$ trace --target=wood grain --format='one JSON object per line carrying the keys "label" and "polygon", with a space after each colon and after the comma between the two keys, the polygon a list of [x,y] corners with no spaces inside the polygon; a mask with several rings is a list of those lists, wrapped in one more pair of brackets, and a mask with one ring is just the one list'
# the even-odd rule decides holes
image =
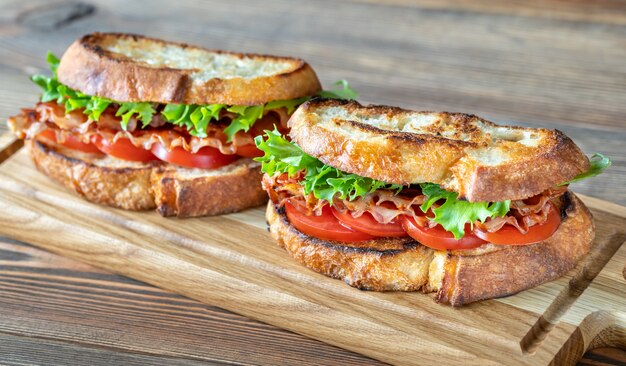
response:
{"label": "wood grain", "polygon": [[[230,358],[234,352],[238,355],[236,364],[274,364],[283,357],[294,357],[300,364],[349,364],[356,358],[355,364],[379,364],[375,361],[359,357],[338,349],[325,350],[326,345],[305,337],[282,331],[215,307],[211,307],[122,276],[112,274],[67,258],[56,255],[8,238],[0,238],[0,307],[5,310],[0,318],[0,360],[5,364],[53,363],[68,365],[84,365],[86,356],[92,365],[131,364],[157,364],[178,365],[197,364],[197,350],[191,359],[171,355],[177,342],[164,343],[163,339],[177,339],[181,332],[176,330],[190,325],[192,330],[183,334],[184,343],[199,345],[203,352],[203,362],[209,359],[213,365]],[[588,352],[578,365],[615,365],[626,362],[626,352],[612,348],[599,348]],[[157,353],[147,353],[141,339],[148,343],[158,342]],[[26,323],[22,319],[33,319],[37,326]],[[54,292],[46,291],[53,286]],[[68,332],[68,326],[74,330]]]}
{"label": "wood grain", "polygon": [[[285,0],[266,2],[202,2],[182,1],[175,7],[157,3],[147,8],[139,2],[112,1],[60,2],[51,5],[42,0],[28,2],[8,1],[3,3],[0,31],[0,74],[7,87],[0,89],[0,116],[7,116],[34,102],[37,88],[26,80],[29,75],[46,69],[44,58],[47,49],[59,54],[78,36],[93,30],[114,30],[140,33],[217,48],[300,56],[310,62],[327,88],[337,79],[347,78],[360,93],[362,101],[396,105],[416,109],[458,111],[475,114],[498,122],[558,128],[572,136],[585,151],[606,153],[615,162],[603,179],[578,183],[577,191],[626,205],[626,156],[621,142],[626,139],[626,62],[626,6],[620,1],[587,2],[535,1],[493,5],[486,2],[420,1],[405,5],[400,1],[385,5],[354,1],[332,2],[328,0],[295,3]],[[589,20],[581,20],[587,13]]]}
{"label": "wood grain", "polygon": [[[593,346],[607,345],[595,339],[605,329],[623,326],[610,320],[620,319],[626,282],[615,273],[613,262],[626,263],[626,249],[619,251],[626,237],[623,229],[626,218],[606,211],[601,203],[594,211],[598,234],[591,254],[565,277],[511,297],[478,303],[459,309],[435,305],[430,296],[416,293],[381,293],[357,291],[344,284],[309,271],[288,258],[266,234],[262,208],[225,216],[185,220],[185,226],[177,220],[164,220],[155,213],[136,213],[93,205],[62,189],[30,166],[25,151],[20,151],[0,166],[0,218],[5,224],[0,233],[76,259],[162,287],[202,302],[217,306],[393,364],[435,363],[444,358],[451,365],[457,360],[464,364],[489,364],[505,362],[509,364],[548,364],[551,360],[575,362],[574,356]],[[581,301],[572,302],[605,268],[612,268],[605,276],[611,291],[605,289],[585,302],[581,310],[570,310]],[[614,317],[602,317],[599,324],[593,319],[600,310]],[[53,233],[63,232],[62,239],[55,240]],[[568,352],[560,354],[565,343]]]}
{"label": "wood grain", "polygon": [[247,364],[311,364],[339,362],[356,365],[377,364],[374,361],[280,329],[248,319],[215,307],[211,307],[148,285],[37,249],[21,242],[6,238],[0,238],[0,306],[3,310],[0,319],[0,363],[11,362],[60,364],[69,361],[77,365],[87,363],[81,361],[93,356],[93,364],[106,364],[107,358],[118,364],[129,362],[152,364],[196,364],[200,361]]}
{"label": "wood grain", "polygon": [[[548,20],[568,20],[584,22],[595,22],[605,24],[626,24],[626,17],[623,12],[624,2],[620,0],[605,0],[590,2],[582,0],[558,1],[548,1],[540,0],[495,2],[487,0],[422,0],[418,1],[402,0],[387,0],[384,5],[388,5],[438,10],[451,10],[483,14],[487,14],[544,18]],[[380,4],[380,1],[370,0],[352,0],[375,4]]]}
{"label": "wood grain", "polygon": [[[44,69],[44,54],[49,49],[60,54],[72,40],[84,33],[95,30],[131,31],[219,48],[302,56],[312,63],[327,88],[335,79],[346,78],[361,92],[363,101],[393,104],[419,109],[452,110],[475,113],[499,122],[515,121],[532,126],[547,126],[564,130],[586,151],[606,153],[614,160],[614,166],[602,177],[578,184],[577,191],[626,205],[626,150],[622,147],[626,136],[624,113],[626,106],[626,7],[623,1],[539,1],[521,2],[397,0],[388,3],[349,1],[339,3],[327,1],[202,2],[180,1],[173,7],[165,1],[147,6],[138,2],[106,1],[75,2],[62,0],[51,3],[42,0],[25,2],[13,0],[2,2],[0,16],[0,120],[35,101],[37,89],[26,80],[28,75]],[[594,281],[589,288],[594,294],[613,291],[608,281],[596,289]],[[577,309],[575,304],[571,310],[578,316],[589,309]],[[70,304],[81,307],[77,295]],[[79,271],[70,274],[79,280],[83,274]],[[314,355],[301,355],[301,359],[314,360]],[[244,363],[256,363],[252,354]],[[255,218],[253,212],[238,217]],[[86,325],[82,330],[93,337]],[[11,138],[0,138],[0,145]],[[345,354],[337,349],[335,356]],[[31,331],[38,326],[31,323]]]}

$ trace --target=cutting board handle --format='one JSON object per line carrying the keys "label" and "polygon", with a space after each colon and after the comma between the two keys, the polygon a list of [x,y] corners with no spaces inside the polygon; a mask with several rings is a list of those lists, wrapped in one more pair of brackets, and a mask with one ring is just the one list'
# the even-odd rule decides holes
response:
{"label": "cutting board handle", "polygon": [[585,353],[596,348],[609,347],[626,349],[626,313],[618,311],[597,311],[587,316],[556,355],[552,363],[554,365],[574,365],[579,362]]}
{"label": "cutting board handle", "polygon": [[24,144],[23,140],[16,138],[13,133],[9,132],[0,135],[0,164],[3,162],[22,148]]}

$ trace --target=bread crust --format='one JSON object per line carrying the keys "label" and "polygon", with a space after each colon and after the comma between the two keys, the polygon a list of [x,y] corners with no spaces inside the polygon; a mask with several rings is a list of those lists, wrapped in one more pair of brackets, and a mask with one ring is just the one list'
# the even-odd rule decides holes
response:
{"label": "bread crust", "polygon": [[124,167],[118,167],[112,168],[93,165],[94,160],[98,159],[98,155],[86,154],[71,154],[71,152],[53,144],[45,144],[39,141],[27,139],[25,144],[37,169],[54,180],[77,193],[89,201],[100,204],[136,211],[153,209],[156,207],[154,197],[150,189],[150,180],[153,167],[148,164],[132,163]]}
{"label": "bread crust", "polygon": [[435,297],[436,301],[457,306],[480,300],[500,297],[516,293],[560,277],[575,266],[580,259],[589,252],[595,235],[595,226],[588,208],[573,194],[569,191],[564,197],[561,207],[562,224],[554,235],[542,243],[518,246],[507,246],[505,250],[495,251],[481,255],[447,254],[442,267],[436,269],[444,272],[442,276],[443,280]]}
{"label": "bread crust", "polygon": [[374,105],[363,106],[354,101],[315,99],[303,104],[290,119],[291,137],[305,152],[340,170],[387,182],[405,185],[426,182],[436,183],[448,190],[458,192],[459,196],[473,202],[528,198],[556,185],[564,182],[589,169],[589,160],[572,140],[558,130],[534,129],[518,127],[500,126],[472,115],[443,112],[417,112],[394,107]]}
{"label": "bread crust", "polygon": [[158,212],[163,216],[169,216],[188,217],[223,214],[240,211],[247,208],[256,207],[265,203],[268,199],[267,194],[263,189],[259,189],[259,183],[261,172],[259,166],[241,165],[229,170],[227,174],[199,177],[183,180],[175,169],[156,169],[151,178]]}
{"label": "bread crust", "polygon": [[283,209],[279,209],[273,203],[269,201],[266,212],[266,218],[268,222],[270,234],[289,254],[306,267],[330,277],[342,280],[351,286],[364,290],[383,291],[416,291],[422,289],[428,282],[428,269],[433,253],[430,249],[409,238],[400,238],[373,240],[357,243],[340,243],[315,238],[302,233],[290,224]]}
{"label": "bread crust", "polygon": [[260,185],[260,165],[249,159],[241,159],[234,163],[215,170],[186,169],[163,163],[145,163],[127,162],[112,158],[74,151],[55,144],[28,139],[25,143],[38,170],[91,202],[136,211],[155,209],[164,216],[188,217],[224,214],[262,205],[267,199],[267,195]]}
{"label": "bread crust", "polygon": [[500,246],[488,244],[472,251],[434,251],[409,238],[381,239],[356,244],[335,242],[318,239],[304,234],[290,224],[284,212],[271,202],[267,205],[266,216],[272,237],[293,257],[306,267],[330,277],[343,280],[348,284],[363,290],[386,291],[412,291],[435,292],[434,301],[459,306],[481,300],[507,296],[558,278],[574,267],[579,260],[590,250],[595,231],[590,212],[574,194],[568,192],[557,203],[562,215],[562,223],[553,236],[544,242],[521,246]]}
{"label": "bread crust", "polygon": [[[206,49],[181,43],[170,42],[132,34],[110,33],[92,33],[84,36],[73,43],[67,50],[61,59],[58,71],[59,81],[86,94],[104,97],[121,102],[147,102],[189,104],[259,105],[275,100],[290,99],[313,95],[322,89],[314,70],[301,59],[253,54],[248,54]],[[174,67],[150,64],[111,50],[116,43],[130,42],[131,51],[142,49],[149,50],[163,48],[162,54],[171,49],[185,53],[195,52],[217,55],[259,63],[260,67],[269,64],[279,64],[284,66],[275,73],[251,78],[235,77],[212,77],[207,80],[196,77],[198,68]]]}

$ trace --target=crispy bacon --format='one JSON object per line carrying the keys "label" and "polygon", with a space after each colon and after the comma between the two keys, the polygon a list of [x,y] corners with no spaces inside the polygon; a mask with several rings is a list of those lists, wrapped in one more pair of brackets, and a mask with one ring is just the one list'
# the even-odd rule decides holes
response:
{"label": "crispy bacon", "polygon": [[416,214],[421,212],[418,207],[425,201],[426,197],[417,190],[402,192],[396,196],[395,191],[383,190],[378,190],[352,201],[345,199],[336,199],[333,203],[339,211],[349,211],[354,218],[358,218],[367,212],[371,214],[376,221],[385,224],[392,222],[399,216],[404,215],[412,216],[415,220],[423,226],[428,225],[428,219],[423,215]]}
{"label": "crispy bacon", "polygon": [[[357,218],[367,212],[371,214],[378,222],[387,223],[394,221],[399,215],[408,215],[414,217],[416,221],[424,226],[430,225],[430,221],[424,215],[418,215],[419,209],[415,209],[423,203],[426,197],[417,190],[406,190],[397,195],[393,192],[388,190],[379,190],[354,200],[342,199],[337,198],[333,200],[333,206],[338,210],[344,212],[349,210],[353,217]],[[288,202],[307,215],[321,215],[322,209],[329,202],[315,198],[312,193],[305,194],[302,185],[298,183],[303,177],[303,173],[301,172],[289,178],[287,174],[271,177],[265,173],[262,181],[263,187],[268,193],[272,201],[282,206]]]}
{"label": "crispy bacon", "polygon": [[[17,138],[22,139],[26,138],[28,133],[32,129],[32,125],[36,119],[35,113],[34,109],[22,108],[20,114],[8,118],[8,125],[10,130],[15,134]],[[37,131],[38,133],[42,131]]]}
{"label": "crispy bacon", "polygon": [[516,227],[521,233],[526,234],[531,226],[543,224],[547,221],[550,208],[549,202],[565,193],[568,187],[562,186],[548,189],[539,195],[523,200],[516,200],[511,202],[511,210],[509,214],[504,217],[500,217],[489,219],[484,223],[477,222],[476,224],[481,230],[489,232],[495,232],[499,230],[506,224]]}
{"label": "crispy bacon", "polygon": [[87,121],[87,117],[81,112],[77,110],[71,112],[67,114],[65,112],[65,108],[61,105],[51,102],[46,103],[38,103],[35,108],[35,112],[37,113],[39,121],[48,121],[54,124],[60,128],[68,130],[77,128],[82,124]]}
{"label": "crispy bacon", "polygon": [[303,173],[301,172],[291,177],[286,174],[279,175],[274,177],[264,174],[262,181],[262,186],[268,193],[272,202],[277,203],[282,207],[287,202],[291,204],[300,211],[308,215],[314,214],[318,216],[322,214],[322,209],[328,202],[316,199],[313,194],[305,194],[303,188],[298,182],[303,178]]}
{"label": "crispy bacon", "polygon": [[[367,212],[372,215],[377,222],[385,224],[392,222],[401,215],[412,216],[419,225],[432,227],[438,225],[421,212],[419,207],[426,199],[419,189],[408,188],[397,194],[393,191],[385,190],[379,190],[353,200],[334,198],[333,207],[342,212],[349,211],[353,217],[358,218]],[[550,208],[549,202],[566,192],[568,187],[555,187],[529,199],[512,201],[509,213],[504,217],[489,219],[484,223],[479,222],[473,223],[483,230],[490,232],[495,232],[507,224],[516,227],[520,232],[525,234],[531,226],[543,224],[547,221]],[[268,193],[272,202],[281,206],[288,202],[307,215],[321,215],[322,209],[329,202],[322,200],[316,199],[312,193],[305,195],[303,186],[298,182],[304,178],[303,171],[291,177],[286,174],[271,177],[265,173],[262,181],[263,187]],[[439,205],[435,203],[431,206],[435,209]]]}
{"label": "crispy bacon", "polygon": [[[224,132],[224,128],[236,115],[230,112],[223,112],[220,116],[219,124],[209,124],[207,128],[207,137],[201,138],[189,135],[184,129],[174,126],[170,128],[162,128],[167,122],[157,113],[147,129],[137,129],[137,119],[131,118],[126,131],[121,130],[120,118],[115,116],[115,108],[109,108],[102,114],[97,122],[89,120],[81,111],[76,111],[66,114],[63,106],[51,102],[46,103],[38,103],[34,109],[23,109],[22,113],[9,119],[9,124],[14,133],[20,138],[31,138],[47,129],[53,130],[56,134],[57,140],[62,142],[70,135],[78,136],[81,141],[87,143],[93,140],[93,136],[99,136],[104,140],[115,142],[121,138],[128,138],[135,146],[149,149],[157,142],[169,150],[175,147],[181,147],[189,152],[195,153],[203,147],[210,147],[219,149],[222,154],[236,154],[239,146],[255,144],[253,134],[241,131],[236,134],[231,142],[227,142],[227,136]],[[263,118],[254,124],[270,129],[275,122],[280,128],[286,128],[289,116],[285,108],[267,111]],[[261,128],[257,128],[257,132],[261,133]]]}

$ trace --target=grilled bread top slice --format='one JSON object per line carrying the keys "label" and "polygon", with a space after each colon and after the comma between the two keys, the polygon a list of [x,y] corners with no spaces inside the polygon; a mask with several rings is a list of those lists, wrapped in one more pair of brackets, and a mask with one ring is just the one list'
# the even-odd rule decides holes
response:
{"label": "grilled bread top slice", "polygon": [[193,104],[259,105],[270,101],[290,99],[313,95],[322,89],[313,69],[301,59],[211,50],[185,44],[164,41],[137,35],[113,33],[92,33],[84,36],[73,43],[63,55],[58,70],[59,81],[86,94],[99,96],[122,102],[147,102]]}
{"label": "grilled bread top slice", "polygon": [[528,198],[556,185],[564,182],[589,169],[589,160],[573,141],[560,131],[497,125],[473,115],[443,112],[416,112],[395,107],[371,105],[363,106],[357,102],[322,99],[313,99],[300,107],[290,119],[291,137],[305,152],[319,159],[326,164],[347,172],[387,182],[406,185],[427,182],[437,183],[448,190],[457,192],[460,197],[473,202]]}

